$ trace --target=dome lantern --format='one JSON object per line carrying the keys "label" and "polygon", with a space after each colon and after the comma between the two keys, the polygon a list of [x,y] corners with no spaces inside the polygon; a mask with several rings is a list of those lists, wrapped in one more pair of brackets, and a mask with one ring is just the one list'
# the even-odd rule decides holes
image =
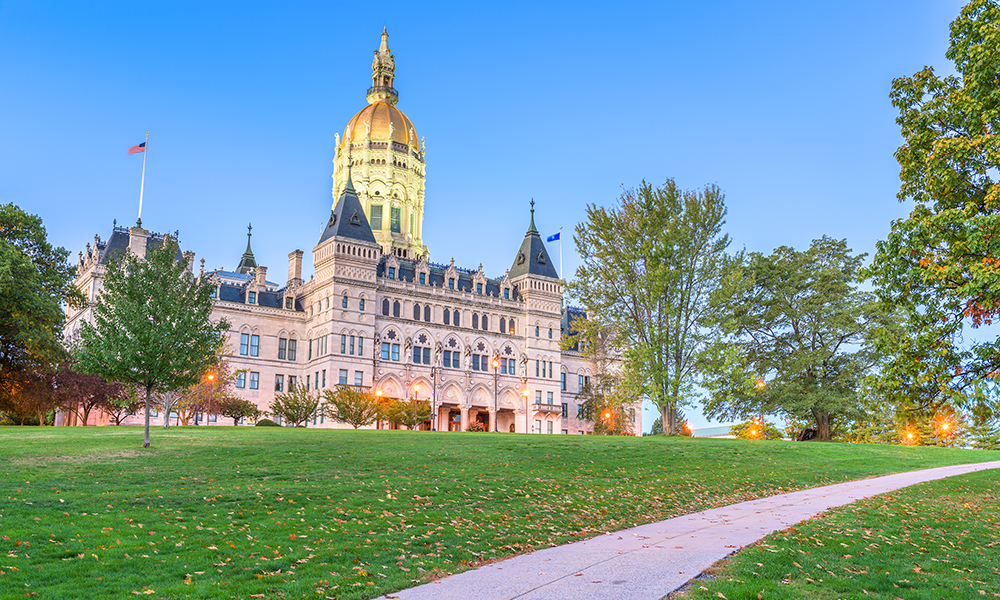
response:
{"label": "dome lantern", "polygon": [[398,101],[398,94],[393,86],[394,76],[394,57],[391,53],[388,46],[388,35],[385,26],[381,35],[381,41],[379,49],[375,51],[372,66],[372,85],[367,92],[367,101],[371,104],[382,102],[392,105]]}

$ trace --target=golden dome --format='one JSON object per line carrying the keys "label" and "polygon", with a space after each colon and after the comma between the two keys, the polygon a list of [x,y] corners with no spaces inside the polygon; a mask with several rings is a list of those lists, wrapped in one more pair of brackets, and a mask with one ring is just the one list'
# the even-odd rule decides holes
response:
{"label": "golden dome", "polygon": [[417,151],[421,150],[420,143],[412,123],[406,115],[393,105],[383,102],[376,102],[367,106],[356,114],[349,122],[344,132],[344,140],[360,141],[366,138],[367,121],[371,124],[370,137],[374,140],[385,140],[390,138],[390,122],[392,126],[391,137],[393,141],[408,145],[412,143]]}

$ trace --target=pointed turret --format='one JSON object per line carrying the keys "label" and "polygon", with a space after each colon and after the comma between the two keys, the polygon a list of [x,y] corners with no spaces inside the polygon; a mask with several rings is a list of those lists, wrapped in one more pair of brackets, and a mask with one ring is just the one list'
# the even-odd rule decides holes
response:
{"label": "pointed turret", "polygon": [[388,35],[385,26],[381,35],[380,48],[376,50],[372,66],[372,87],[368,89],[367,98],[370,105],[378,102],[384,102],[391,105],[398,101],[398,92],[393,88],[394,74],[394,58],[388,46]]}
{"label": "pointed turret", "polygon": [[327,225],[319,241],[320,244],[332,237],[341,237],[359,241],[377,243],[353,185],[351,177],[350,168],[348,168],[346,187],[334,207]]}
{"label": "pointed turret", "polygon": [[531,221],[521,246],[509,273],[509,277],[513,279],[526,274],[559,279],[558,274],[548,254],[544,244],[535,225],[534,218],[534,200],[531,200]]}
{"label": "pointed turret", "polygon": [[246,249],[236,270],[239,273],[246,274],[258,267],[251,249],[251,244],[252,224],[248,224],[248,241]]}

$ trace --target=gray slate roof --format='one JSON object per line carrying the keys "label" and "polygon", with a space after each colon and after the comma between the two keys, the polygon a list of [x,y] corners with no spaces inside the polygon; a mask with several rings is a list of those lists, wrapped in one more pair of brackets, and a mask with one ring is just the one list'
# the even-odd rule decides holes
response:
{"label": "gray slate roof", "polygon": [[320,244],[332,237],[340,237],[364,242],[377,243],[352,183],[350,172],[348,172],[346,187],[333,209],[327,225],[319,241]]}
{"label": "gray slate roof", "polygon": [[528,274],[556,279],[560,278],[548,254],[543,241],[538,232],[534,222],[534,208],[532,208],[530,225],[513,264],[509,272],[509,277],[513,279],[522,275]]}

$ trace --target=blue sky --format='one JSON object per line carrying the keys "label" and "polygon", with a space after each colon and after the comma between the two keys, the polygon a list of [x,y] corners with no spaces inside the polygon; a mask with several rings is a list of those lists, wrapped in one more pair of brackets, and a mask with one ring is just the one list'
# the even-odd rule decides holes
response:
{"label": "blue sky", "polygon": [[[142,156],[125,153],[151,131],[142,223],[157,232],[180,230],[182,245],[206,260],[206,268],[234,268],[245,246],[246,223],[253,221],[256,259],[283,280],[289,251],[303,249],[308,260],[330,208],[333,137],[365,103],[372,54],[386,25],[395,59],[399,105],[428,143],[425,237],[433,261],[477,267],[496,277],[509,268],[527,225],[529,199],[537,200],[537,222],[544,236],[564,228],[565,273],[569,276],[578,263],[569,235],[589,204],[611,205],[625,187],[673,178],[684,188],[716,184],[726,192],[733,248],[766,251],[783,244],[803,248],[823,234],[846,239],[856,251],[869,252],[908,207],[897,202],[898,168],[892,154],[901,141],[888,95],[892,80],[931,65],[947,73],[948,25],[963,3],[949,0],[838,2],[463,3],[45,2],[0,0],[0,198],[41,216],[53,242],[76,253],[97,234],[107,238],[113,221],[132,225],[136,217]],[[695,425],[705,421],[689,410]]]}

